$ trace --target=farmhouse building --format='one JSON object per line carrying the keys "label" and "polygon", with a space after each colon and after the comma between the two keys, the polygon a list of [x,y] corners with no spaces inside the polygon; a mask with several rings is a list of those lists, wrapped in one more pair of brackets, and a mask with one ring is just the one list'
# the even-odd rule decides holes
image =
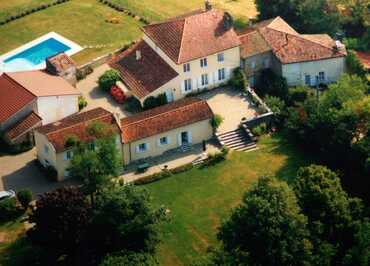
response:
{"label": "farmhouse building", "polygon": [[285,77],[289,86],[303,85],[314,86],[315,84],[336,82],[345,70],[345,61],[346,51],[344,45],[337,41],[334,41],[328,34],[299,34],[280,17],[277,17],[272,19],[260,22],[245,29],[238,33],[241,43],[241,65],[249,78],[250,83],[253,87],[256,81],[256,78],[262,69],[270,68],[278,75]]}
{"label": "farmhouse building", "polygon": [[28,71],[26,72],[3,73],[0,77],[0,132],[2,132],[6,140],[11,143],[20,143],[26,140],[32,140],[32,130],[39,125],[51,123],[77,112],[78,112],[78,97],[80,93],[66,81],[60,77],[51,75],[42,71]]}

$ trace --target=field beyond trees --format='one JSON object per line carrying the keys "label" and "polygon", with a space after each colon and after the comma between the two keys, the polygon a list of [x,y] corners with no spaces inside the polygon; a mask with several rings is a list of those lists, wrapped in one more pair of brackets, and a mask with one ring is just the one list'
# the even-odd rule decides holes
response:
{"label": "field beyond trees", "polygon": [[[144,25],[133,18],[115,10],[95,0],[71,0],[69,1],[34,13],[0,26],[0,54],[8,52],[47,33],[54,31],[82,46],[93,46],[93,48],[88,48],[72,57],[79,65],[113,51],[132,41],[141,37],[140,27]],[[135,13],[152,21],[156,21],[175,16],[196,9],[204,8],[204,0],[192,0],[188,1],[174,0],[147,0],[143,1],[123,0],[112,0]],[[256,9],[253,0],[216,0],[212,1],[215,6],[229,11],[235,16],[239,24],[250,16],[256,16]],[[10,1],[0,1],[0,20],[41,5],[41,4],[55,2],[51,0],[14,0]],[[106,22],[114,18],[119,24]]]}

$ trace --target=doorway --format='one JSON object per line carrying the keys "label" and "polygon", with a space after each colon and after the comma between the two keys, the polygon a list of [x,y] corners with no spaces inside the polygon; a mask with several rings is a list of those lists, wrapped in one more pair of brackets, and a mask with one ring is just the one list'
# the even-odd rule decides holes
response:
{"label": "doorway", "polygon": [[182,146],[184,144],[189,144],[189,136],[188,132],[184,131],[186,132],[182,132],[181,135],[181,142]]}

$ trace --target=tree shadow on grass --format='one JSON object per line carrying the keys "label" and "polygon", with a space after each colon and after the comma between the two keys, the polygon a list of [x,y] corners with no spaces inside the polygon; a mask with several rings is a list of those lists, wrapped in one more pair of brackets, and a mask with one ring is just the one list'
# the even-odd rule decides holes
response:
{"label": "tree shadow on grass", "polygon": [[276,144],[270,149],[270,153],[282,156],[286,156],[287,158],[285,164],[276,172],[275,177],[281,180],[285,181],[289,184],[293,182],[293,181],[296,176],[297,170],[301,167],[307,166],[311,164],[319,163],[318,160],[309,153],[296,146],[294,143],[290,142],[286,135],[282,133],[276,133],[271,136],[272,141]]}

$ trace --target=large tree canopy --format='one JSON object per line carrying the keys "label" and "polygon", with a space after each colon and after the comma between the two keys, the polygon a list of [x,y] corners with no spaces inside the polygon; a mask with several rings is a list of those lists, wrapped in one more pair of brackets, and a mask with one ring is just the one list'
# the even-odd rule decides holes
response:
{"label": "large tree canopy", "polygon": [[222,224],[218,237],[221,241],[226,252],[232,254],[232,257],[239,258],[242,265],[308,265],[311,245],[308,239],[309,235],[307,229],[307,219],[301,212],[293,192],[285,183],[281,183],[271,178],[261,178],[255,186],[243,196],[242,204],[233,211],[229,220]]}

